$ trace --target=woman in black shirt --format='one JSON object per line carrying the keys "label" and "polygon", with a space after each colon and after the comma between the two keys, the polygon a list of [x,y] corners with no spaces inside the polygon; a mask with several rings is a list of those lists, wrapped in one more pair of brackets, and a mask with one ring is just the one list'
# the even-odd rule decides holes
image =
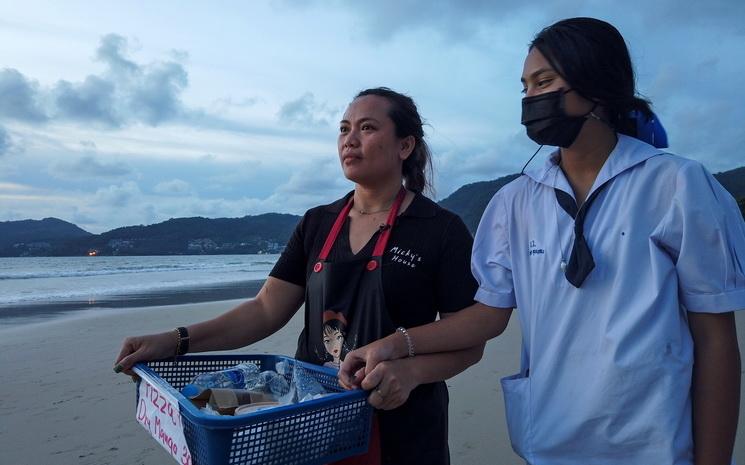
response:
{"label": "woman in black shirt", "polygon": [[[353,191],[335,202],[309,210],[301,220],[287,246],[258,295],[217,318],[187,327],[190,353],[239,348],[268,337],[286,324],[303,303],[306,323],[298,341],[296,358],[321,365],[338,365],[347,352],[395,332],[408,339],[407,327],[422,325],[447,316],[473,303],[476,284],[470,272],[471,237],[462,221],[421,194],[427,185],[425,172],[431,161],[417,108],[411,98],[383,87],[360,92],[348,107],[340,124],[338,150],[344,176],[356,184]],[[385,464],[424,463],[434,465],[450,463],[447,442],[447,390],[443,380],[456,374],[480,359],[483,346],[458,352],[413,357],[413,346],[409,358],[383,364],[366,378],[377,381],[368,401],[379,410],[381,462]],[[172,356],[183,336],[183,327],[176,338],[173,331],[125,339],[116,368],[128,372],[136,362]],[[367,457],[352,458],[344,463],[377,463],[374,449]]]}

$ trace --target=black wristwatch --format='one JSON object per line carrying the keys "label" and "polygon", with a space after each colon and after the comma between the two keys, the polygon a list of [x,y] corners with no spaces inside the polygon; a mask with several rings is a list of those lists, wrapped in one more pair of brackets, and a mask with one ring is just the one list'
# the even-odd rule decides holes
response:
{"label": "black wristwatch", "polygon": [[175,329],[177,333],[178,340],[177,341],[176,351],[175,355],[178,356],[184,355],[188,353],[189,347],[189,335],[187,329],[184,327],[179,327]]}

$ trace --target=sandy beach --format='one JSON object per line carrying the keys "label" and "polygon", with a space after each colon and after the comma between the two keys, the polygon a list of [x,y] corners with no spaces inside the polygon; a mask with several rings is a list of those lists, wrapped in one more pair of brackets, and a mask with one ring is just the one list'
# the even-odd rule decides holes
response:
{"label": "sandy beach", "polygon": [[[82,311],[46,322],[0,328],[0,365],[2,369],[0,398],[0,463],[7,465],[73,464],[92,465],[150,465],[175,463],[135,420],[135,386],[128,377],[113,373],[112,365],[124,336],[164,330],[209,318],[234,305],[237,301],[205,303],[129,309],[113,309]],[[450,421],[450,446],[453,465],[518,464],[523,462],[510,450],[498,378],[515,372],[519,364],[519,335],[517,319],[513,318],[506,334],[488,344],[481,362],[448,382],[451,388]],[[270,338],[240,352],[251,353],[293,354],[297,336],[303,323],[300,311],[285,328]],[[740,424],[735,453],[737,463],[745,463],[745,419],[741,409]],[[741,352],[745,345],[745,311],[737,315]]]}

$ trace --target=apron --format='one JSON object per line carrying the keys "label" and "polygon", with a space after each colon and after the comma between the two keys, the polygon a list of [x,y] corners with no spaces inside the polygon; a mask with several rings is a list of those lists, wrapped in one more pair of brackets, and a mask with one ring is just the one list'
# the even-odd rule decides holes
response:
{"label": "apron", "polygon": [[371,257],[355,258],[349,261],[333,262],[326,260],[352,207],[353,195],[338,216],[325,242],[306,285],[305,327],[300,338],[296,358],[315,364],[338,368],[346,353],[375,341],[394,332],[395,328],[386,308],[382,279],[382,257],[406,191],[402,188],[395,200],[387,219],[378,237]]}
{"label": "apron", "polygon": [[[356,257],[350,260],[332,262],[327,259],[352,207],[353,195],[337,217],[327,237],[306,285],[305,325],[298,342],[297,359],[316,364],[337,368],[348,352],[373,342],[394,332],[396,327],[390,317],[386,306],[382,277],[382,258],[407,190],[402,187],[380,232],[371,257]],[[434,383],[415,387],[405,405],[390,411],[378,411],[374,416],[368,453],[336,462],[335,465],[378,465],[382,463],[417,463],[417,459],[425,458],[421,463],[448,464],[447,431],[447,391],[444,383]],[[421,437],[438,445],[418,444],[404,440],[423,423],[445,433],[442,437],[427,435]],[[432,458],[424,457],[431,450]],[[415,460],[406,454],[416,454]]]}

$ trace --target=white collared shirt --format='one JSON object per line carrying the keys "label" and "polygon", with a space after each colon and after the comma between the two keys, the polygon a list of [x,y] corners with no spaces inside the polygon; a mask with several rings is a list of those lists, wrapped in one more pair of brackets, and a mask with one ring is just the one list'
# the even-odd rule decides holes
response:
{"label": "white collared shirt", "polygon": [[580,288],[573,287],[562,274],[561,261],[568,261],[572,246],[574,220],[557,203],[554,187],[575,196],[558,164],[559,151],[552,153],[544,166],[509,183],[495,195],[484,212],[475,239],[471,266],[479,285],[475,300],[492,307],[517,308],[523,337],[521,373],[502,379],[510,437],[515,451],[533,465],[589,464],[596,465],[661,464],[689,465],[693,463],[690,392],[693,346],[685,311],[714,313],[745,309],[745,225],[734,199],[699,163],[663,152],[636,139],[619,134],[618,142],[597,177],[590,193],[610,179],[588,210],[583,231],[596,265]]}

